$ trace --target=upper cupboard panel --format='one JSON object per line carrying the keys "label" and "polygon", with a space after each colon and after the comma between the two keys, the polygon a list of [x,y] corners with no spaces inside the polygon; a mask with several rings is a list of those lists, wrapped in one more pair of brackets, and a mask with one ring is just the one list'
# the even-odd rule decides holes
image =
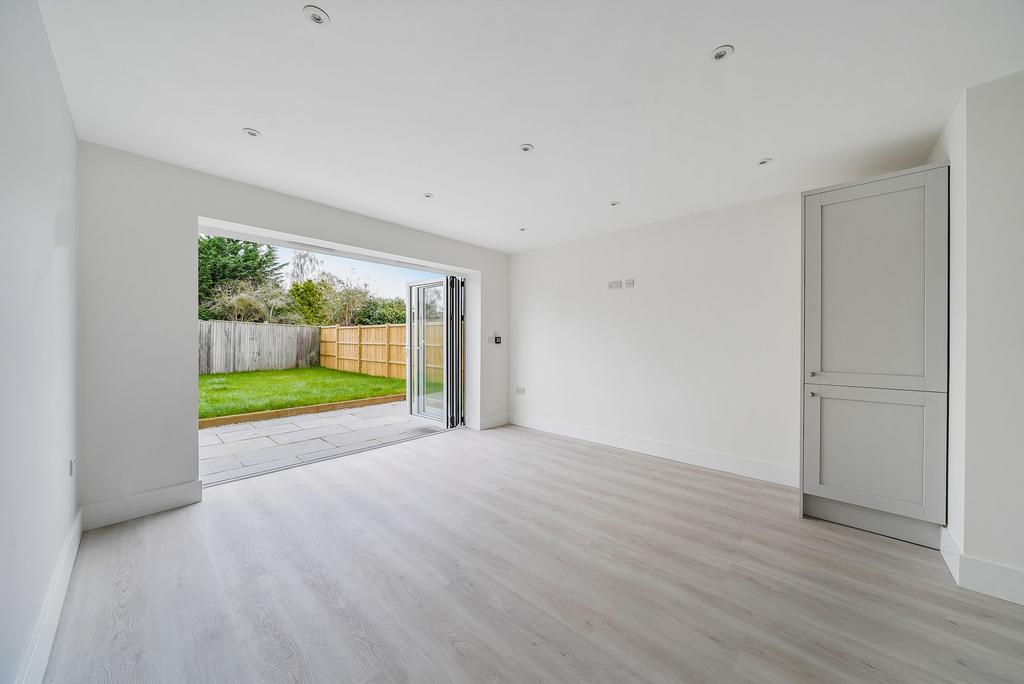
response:
{"label": "upper cupboard panel", "polygon": [[939,168],[805,196],[805,382],[819,384],[946,392],[948,267],[947,169]]}

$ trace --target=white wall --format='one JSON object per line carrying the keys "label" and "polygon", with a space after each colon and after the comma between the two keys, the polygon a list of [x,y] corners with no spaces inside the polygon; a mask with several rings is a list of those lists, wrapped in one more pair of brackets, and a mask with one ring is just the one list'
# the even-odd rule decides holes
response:
{"label": "white wall", "polygon": [[508,390],[507,346],[486,343],[486,335],[508,327],[508,255],[100,146],[82,142],[79,149],[80,212],[79,345],[80,498],[86,528],[198,499],[196,356],[196,234],[200,216],[299,235],[478,271],[469,279],[467,386],[469,425],[489,427],[507,422]]}
{"label": "white wall", "polygon": [[[512,422],[794,486],[798,485],[799,459],[801,256],[801,207],[799,194],[793,193],[512,256],[511,269],[511,386],[526,387],[526,395],[512,395]],[[608,290],[608,281],[635,278],[636,289]]]}
{"label": "white wall", "polygon": [[[1024,392],[1024,165],[1024,71],[968,90],[966,109],[967,171],[966,187],[968,239],[966,253],[967,286],[966,523],[963,550],[966,556],[985,564],[986,581],[996,584],[1005,597],[1024,603]],[[968,569],[962,562],[961,574],[963,578]]]}
{"label": "white wall", "polygon": [[[964,543],[966,444],[966,350],[967,338],[966,285],[967,210],[966,203],[966,97],[961,97],[950,116],[942,133],[929,156],[928,163],[950,162],[949,185],[949,344],[947,499],[947,530],[956,546],[950,549],[942,548],[950,562],[954,577],[958,575],[958,556],[962,551]],[[949,543],[944,537],[944,545]],[[949,554],[957,556],[950,559]]]}
{"label": "white wall", "polygon": [[1024,272],[1020,262],[1024,247],[1024,172],[1020,162],[1024,154],[1024,71],[968,89],[956,106],[931,155],[931,161],[950,160],[950,348],[948,526],[942,545],[943,554],[959,585],[1024,604],[1024,425],[1020,418],[1024,407]]}
{"label": "white wall", "polygon": [[5,0],[0,6],[0,165],[0,319],[2,346],[0,357],[0,564],[0,682],[40,679],[67,584],[60,571],[63,552],[68,572],[77,547],[75,485],[68,462],[75,457],[74,389],[74,248],[76,233],[75,133],[38,8],[33,0]]}

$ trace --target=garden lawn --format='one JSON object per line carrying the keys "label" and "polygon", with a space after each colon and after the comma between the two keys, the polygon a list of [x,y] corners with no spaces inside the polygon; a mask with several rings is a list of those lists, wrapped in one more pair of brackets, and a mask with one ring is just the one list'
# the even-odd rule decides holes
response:
{"label": "garden lawn", "polygon": [[199,419],[274,409],[304,406],[405,393],[405,380],[372,376],[316,367],[307,368],[200,375],[198,381]]}

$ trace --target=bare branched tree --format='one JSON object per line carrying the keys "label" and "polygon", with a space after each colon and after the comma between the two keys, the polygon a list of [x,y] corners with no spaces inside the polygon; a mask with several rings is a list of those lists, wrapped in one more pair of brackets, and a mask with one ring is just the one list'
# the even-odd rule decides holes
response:
{"label": "bare branched tree", "polygon": [[301,316],[291,310],[292,300],[288,292],[275,283],[269,283],[255,286],[247,281],[228,281],[217,286],[212,297],[203,304],[217,319],[252,322],[302,323]]}
{"label": "bare branched tree", "polygon": [[322,291],[324,295],[327,318],[337,325],[356,325],[359,313],[367,303],[371,296],[368,283],[347,279],[340,278],[332,274],[326,274],[318,281],[322,286]]}
{"label": "bare branched tree", "polygon": [[301,283],[312,280],[318,280],[322,278],[324,274],[323,269],[323,262],[321,258],[311,252],[305,251],[296,251],[290,263],[290,267],[289,278],[291,283]]}

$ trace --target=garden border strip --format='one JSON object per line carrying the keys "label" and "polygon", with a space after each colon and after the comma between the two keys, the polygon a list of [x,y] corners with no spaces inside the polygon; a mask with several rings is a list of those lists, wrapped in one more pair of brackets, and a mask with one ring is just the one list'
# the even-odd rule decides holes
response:
{"label": "garden border strip", "polygon": [[198,428],[202,429],[252,421],[264,420],[353,408],[365,406],[389,403],[406,400],[406,394],[395,394],[359,399],[297,407],[293,407],[198,419]]}

